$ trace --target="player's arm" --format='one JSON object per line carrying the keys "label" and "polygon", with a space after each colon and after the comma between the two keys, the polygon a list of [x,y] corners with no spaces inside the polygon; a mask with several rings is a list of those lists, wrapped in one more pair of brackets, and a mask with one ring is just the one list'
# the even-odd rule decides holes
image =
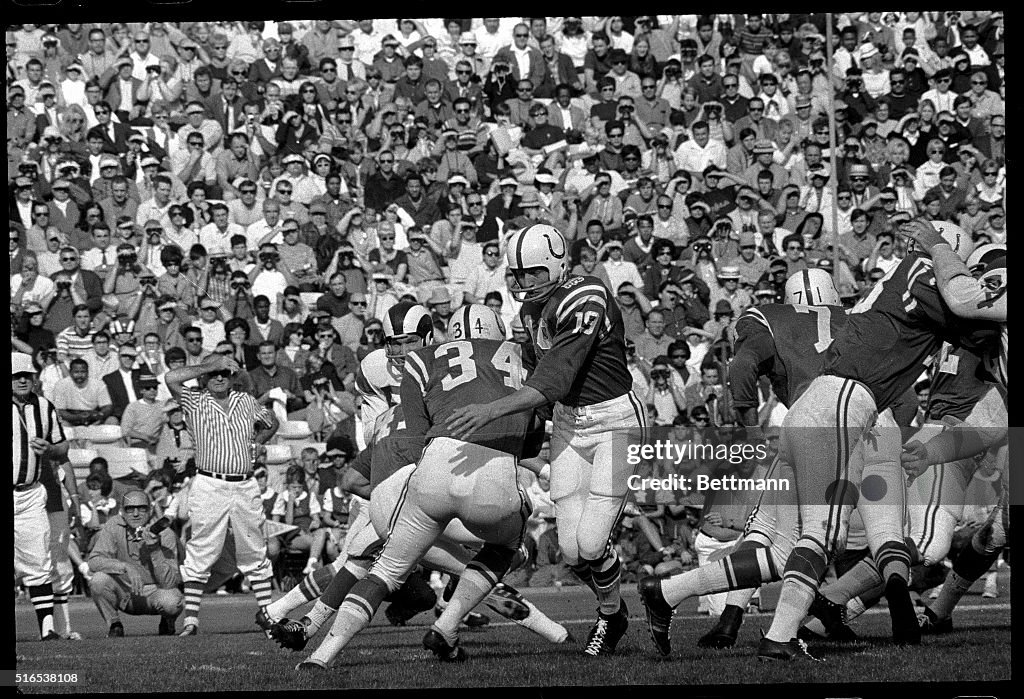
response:
{"label": "player's arm", "polygon": [[983,283],[979,280],[974,279],[966,265],[932,225],[926,221],[918,219],[907,223],[900,227],[900,233],[916,243],[920,249],[932,258],[936,284],[943,299],[949,308],[956,315],[965,318],[1006,322],[1006,307],[1005,294],[995,303],[989,300]]}
{"label": "player's arm", "polygon": [[415,353],[407,357],[400,389],[401,407],[404,418],[406,434],[402,440],[400,446],[406,459],[405,463],[417,463],[422,453],[431,424],[424,398],[429,378],[421,357]]}
{"label": "player's arm", "polygon": [[915,440],[906,444],[901,458],[904,470],[913,479],[931,465],[952,462],[972,457],[991,447],[1001,444],[1008,437],[1008,420],[1005,402],[998,389],[992,388],[978,402],[962,424],[948,427],[924,444]]}
{"label": "player's arm", "polygon": [[360,453],[343,473],[339,486],[343,491],[366,499],[370,499],[370,479],[371,449],[367,448]]}
{"label": "player's arm", "polygon": [[373,427],[378,417],[388,409],[388,403],[384,396],[370,382],[364,374],[361,366],[356,375],[356,388],[362,400],[360,417],[363,425],[365,443],[370,444]]}
{"label": "player's arm", "polygon": [[733,399],[733,406],[741,423],[749,427],[759,426],[758,408],[759,404],[758,381],[759,376],[767,374],[772,366],[776,351],[773,337],[761,314],[747,312],[739,320],[736,327],[737,335],[736,352],[728,367],[729,385]]}

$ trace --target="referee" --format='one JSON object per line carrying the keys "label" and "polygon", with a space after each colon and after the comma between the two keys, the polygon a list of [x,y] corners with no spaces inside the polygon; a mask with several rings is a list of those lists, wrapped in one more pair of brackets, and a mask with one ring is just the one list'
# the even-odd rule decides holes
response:
{"label": "referee", "polygon": [[47,493],[40,481],[41,470],[51,467],[51,460],[66,458],[69,447],[55,409],[49,401],[33,392],[33,383],[36,372],[30,355],[12,352],[12,403],[14,531],[14,561],[16,576],[23,580],[36,613],[41,639],[45,641],[61,639],[54,627],[53,609],[54,605],[53,581],[54,573],[50,547],[51,530],[46,506]]}
{"label": "referee", "polygon": [[[184,628],[180,635],[188,636],[197,634],[202,593],[213,565],[220,556],[230,527],[233,536],[237,568],[248,577],[260,608],[256,622],[266,630],[272,623],[264,609],[271,601],[272,566],[268,558],[263,527],[265,520],[260,491],[253,474],[256,447],[270,440],[278,428],[278,422],[273,413],[258,403],[253,396],[231,389],[232,378],[241,368],[230,356],[212,354],[199,365],[171,370],[166,375],[167,387],[180,406],[196,447],[195,459],[198,471],[191,487],[188,510],[193,532],[186,545],[186,555],[182,570],[185,592]],[[205,390],[185,388],[183,384],[206,376]]]}

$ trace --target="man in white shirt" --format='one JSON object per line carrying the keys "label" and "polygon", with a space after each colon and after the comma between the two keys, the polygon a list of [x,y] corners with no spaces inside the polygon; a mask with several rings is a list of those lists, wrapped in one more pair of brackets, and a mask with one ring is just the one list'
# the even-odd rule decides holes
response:
{"label": "man in white shirt", "polygon": [[473,303],[482,304],[487,294],[493,291],[502,292],[505,288],[505,262],[500,253],[499,244],[495,241],[489,241],[483,245],[482,254],[484,265],[476,264],[466,279],[461,285],[463,293],[462,298],[462,303]]}
{"label": "man in white shirt", "polygon": [[93,347],[83,357],[88,364],[90,376],[101,377],[118,370],[119,363],[118,354],[110,350],[110,337],[104,330],[95,334],[92,339]]}
{"label": "man in white shirt", "polygon": [[501,31],[499,18],[483,18],[483,25],[475,30],[474,34],[477,40],[477,54],[485,60],[489,70],[490,63],[501,47],[511,44],[512,40],[511,31]]}
{"label": "man in white shirt", "polygon": [[676,167],[687,171],[694,175],[701,175],[705,168],[712,164],[723,170],[727,167],[727,151],[725,146],[722,142],[710,139],[710,131],[707,122],[699,121],[693,124],[691,128],[691,138],[680,145],[674,153]]}
{"label": "man in white shirt", "polygon": [[636,289],[643,291],[643,281],[635,264],[623,259],[623,244],[617,240],[612,240],[604,245],[609,254],[609,259],[603,263],[610,282],[610,289],[618,289],[623,283],[630,282]]}
{"label": "man in white shirt", "polygon": [[150,52],[150,37],[146,32],[140,31],[135,34],[133,40],[134,50],[130,52],[128,57],[132,60],[133,64],[132,77],[141,81],[145,81],[147,76],[147,67],[151,65],[160,66],[159,58]]}
{"label": "man in white shirt", "polygon": [[248,250],[258,250],[261,244],[265,242],[273,242],[273,238],[279,234],[282,222],[280,216],[280,203],[274,198],[264,200],[262,207],[264,216],[262,220],[256,222],[247,227],[245,233]]}
{"label": "man in white shirt", "polygon": [[954,102],[958,95],[950,89],[952,81],[952,71],[947,67],[936,72],[933,77],[936,87],[923,93],[922,100],[930,100],[934,106],[936,114],[945,111],[954,112]]}
{"label": "man in white shirt", "polygon": [[366,65],[372,65],[375,56],[381,49],[381,41],[383,33],[376,28],[373,20],[369,19],[358,20],[358,26],[350,34],[355,44],[355,59]]}
{"label": "man in white shirt", "polygon": [[199,243],[206,248],[208,255],[229,255],[231,251],[231,237],[237,235],[245,235],[247,231],[239,225],[230,222],[228,206],[222,202],[217,202],[210,206],[213,218],[212,222],[204,226],[199,233]]}

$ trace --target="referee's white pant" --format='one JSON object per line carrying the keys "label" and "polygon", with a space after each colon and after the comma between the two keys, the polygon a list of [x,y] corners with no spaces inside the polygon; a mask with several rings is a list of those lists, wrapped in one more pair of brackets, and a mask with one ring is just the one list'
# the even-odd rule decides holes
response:
{"label": "referee's white pant", "polygon": [[[714,553],[721,550],[733,548],[737,542],[733,540],[729,541],[720,541],[700,531],[695,539],[694,549],[697,554],[699,566],[704,566],[711,560]],[[723,592],[699,596],[698,611],[706,611],[712,616],[717,617],[723,612],[729,592]]]}
{"label": "referee's white pant", "polygon": [[441,436],[430,441],[417,465],[402,468],[375,489],[371,502],[371,518],[377,531],[387,536],[384,545],[371,570],[393,590],[403,582],[412,568],[420,561],[449,573],[460,574],[475,554],[465,546],[486,543],[516,551],[522,543],[531,509],[530,501],[518,481],[516,460],[512,455],[479,445]]}
{"label": "referee's white pant", "polygon": [[46,504],[47,496],[45,488],[41,484],[37,483],[25,491],[13,491],[14,509],[14,563],[16,577],[20,577],[27,588],[53,582],[54,576],[50,544],[51,533]]}
{"label": "referee's white pant", "polygon": [[559,547],[566,564],[577,565],[584,561],[599,561],[611,551],[610,534],[623,509],[628,491],[628,480],[637,468],[627,460],[628,445],[643,443],[647,425],[645,408],[631,391],[623,396],[589,406],[570,408],[559,403],[555,405],[552,418],[550,495],[554,504]]}
{"label": "referee's white pant", "polygon": [[186,556],[181,568],[183,582],[196,582],[205,584],[210,576],[210,571],[224,548],[229,525],[233,536],[237,569],[252,580],[269,579],[272,575],[272,566],[267,557],[266,540],[263,529],[265,517],[258,485],[253,477],[241,482],[228,482],[197,473],[193,481],[189,497],[189,516],[192,526],[192,535],[186,544]]}

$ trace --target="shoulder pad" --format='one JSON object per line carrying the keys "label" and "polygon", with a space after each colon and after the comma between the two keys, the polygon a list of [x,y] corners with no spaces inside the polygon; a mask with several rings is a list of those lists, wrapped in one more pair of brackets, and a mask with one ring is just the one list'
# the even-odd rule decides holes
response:
{"label": "shoulder pad", "polygon": [[360,363],[360,374],[368,387],[375,389],[400,386],[401,381],[401,372],[397,372],[389,363],[384,349],[377,349],[368,354]]}

